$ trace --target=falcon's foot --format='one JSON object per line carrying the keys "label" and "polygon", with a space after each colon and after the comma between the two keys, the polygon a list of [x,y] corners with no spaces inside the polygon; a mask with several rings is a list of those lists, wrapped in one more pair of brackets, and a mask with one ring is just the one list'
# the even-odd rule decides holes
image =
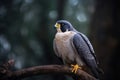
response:
{"label": "falcon's foot", "polygon": [[72,71],[73,73],[74,71],[75,75],[78,69],[82,69],[83,68],[78,65],[79,64],[73,65],[72,63],[71,67],[73,68]]}

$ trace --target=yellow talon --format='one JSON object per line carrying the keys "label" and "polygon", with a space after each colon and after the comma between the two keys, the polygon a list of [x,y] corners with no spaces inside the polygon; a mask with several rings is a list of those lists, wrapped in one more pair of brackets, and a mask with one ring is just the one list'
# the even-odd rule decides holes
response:
{"label": "yellow talon", "polygon": [[81,67],[77,64],[75,65],[70,65],[73,67],[72,71],[73,73],[74,71],[75,75],[78,69],[82,69],[82,67]]}

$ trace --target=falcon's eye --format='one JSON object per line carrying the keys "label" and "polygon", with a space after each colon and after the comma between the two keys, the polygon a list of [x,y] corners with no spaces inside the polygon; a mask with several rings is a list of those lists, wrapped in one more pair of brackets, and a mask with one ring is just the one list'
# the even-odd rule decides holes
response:
{"label": "falcon's eye", "polygon": [[61,26],[62,26],[66,25],[62,23]]}

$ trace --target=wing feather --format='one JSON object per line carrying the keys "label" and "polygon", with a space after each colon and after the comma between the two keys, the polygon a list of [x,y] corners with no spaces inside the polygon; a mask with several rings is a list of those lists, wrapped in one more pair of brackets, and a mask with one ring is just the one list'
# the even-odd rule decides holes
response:
{"label": "wing feather", "polygon": [[[90,69],[95,77],[98,77],[97,67],[98,68],[95,57],[91,51],[89,45],[88,47],[88,43],[86,43],[86,42],[83,37],[84,36],[82,36],[78,33],[79,34],[75,34],[73,38],[73,44],[75,47],[77,51],[81,58]],[[91,46],[92,46],[92,45],[91,44]]]}
{"label": "wing feather", "polygon": [[97,64],[99,64],[99,63],[96,57],[95,52],[92,45],[89,40],[84,34],[80,33],[79,34],[83,39],[87,45],[91,53],[94,57],[96,61]]}

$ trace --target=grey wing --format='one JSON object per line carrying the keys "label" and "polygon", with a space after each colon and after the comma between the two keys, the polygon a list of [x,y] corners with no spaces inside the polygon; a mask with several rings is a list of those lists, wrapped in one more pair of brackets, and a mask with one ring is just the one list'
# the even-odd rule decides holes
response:
{"label": "grey wing", "polygon": [[79,33],[81,36],[85,41],[93,54],[94,56],[95,54],[93,53],[95,53],[93,48],[89,40],[84,34],[80,33]]}
{"label": "grey wing", "polygon": [[82,36],[78,34],[75,34],[73,37],[73,44],[81,58],[87,66],[88,66],[95,77],[98,78],[98,74],[97,69],[98,68],[97,65],[96,61],[95,56],[92,55],[94,54],[92,54],[90,49],[88,45],[86,43]]}
{"label": "grey wing", "polygon": [[89,40],[84,34],[80,33],[79,32],[80,35],[83,39],[89,48],[89,50],[90,50],[92,55],[93,55],[95,59],[97,64],[99,64],[98,60],[97,59],[92,45]]}

